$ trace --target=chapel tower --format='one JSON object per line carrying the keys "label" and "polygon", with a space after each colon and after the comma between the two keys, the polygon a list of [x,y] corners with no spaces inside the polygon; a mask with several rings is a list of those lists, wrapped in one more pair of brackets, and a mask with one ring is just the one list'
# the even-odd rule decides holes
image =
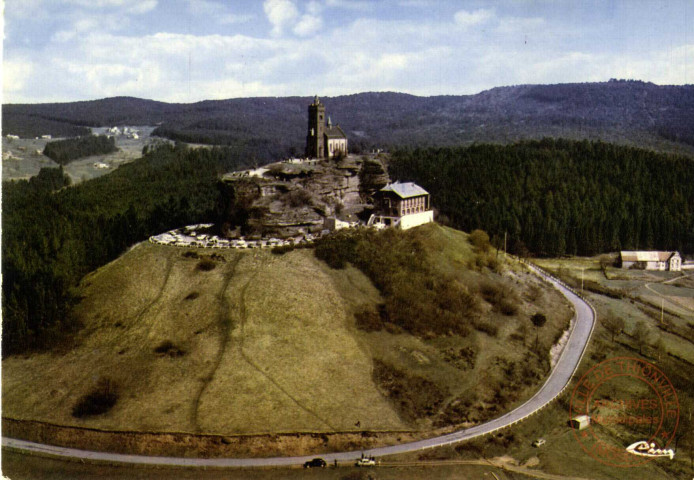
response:
{"label": "chapel tower", "polygon": [[324,138],[325,128],[325,106],[320,101],[318,96],[314,96],[314,102],[308,106],[308,128],[306,146],[306,156],[310,158],[322,158],[326,156],[326,151]]}

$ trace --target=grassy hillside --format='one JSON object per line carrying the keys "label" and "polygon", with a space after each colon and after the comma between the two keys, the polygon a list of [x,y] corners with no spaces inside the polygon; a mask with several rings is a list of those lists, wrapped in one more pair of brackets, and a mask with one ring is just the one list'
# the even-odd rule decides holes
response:
{"label": "grassy hillside", "polygon": [[[180,249],[143,244],[84,279],[83,300],[75,311],[86,326],[71,351],[9,359],[4,363],[3,401],[4,415],[110,429],[220,433],[246,433],[349,430],[359,418],[372,429],[396,429],[405,427],[370,381],[369,359],[358,347],[347,328],[347,321],[340,297],[335,290],[323,287],[328,281],[319,264],[303,251],[279,258],[267,252],[249,253],[226,252],[213,260],[214,269],[206,271],[199,268],[200,259],[184,256]],[[104,378],[112,381],[118,389],[118,401],[109,414],[78,419],[72,415],[74,404]]]}
{"label": "grassy hillside", "polygon": [[[410,232],[421,242],[425,260],[438,270],[456,269],[471,288],[480,281],[509,283],[518,299],[518,312],[511,316],[494,311],[493,305],[480,298],[479,317],[498,325],[496,336],[472,328],[465,336],[452,333],[415,335],[394,327],[366,331],[359,328],[354,315],[366,308],[377,308],[385,299],[364,274],[352,266],[336,271],[314,257],[311,250],[297,250],[280,256],[267,251],[206,251],[140,244],[115,261],[85,277],[79,291],[82,299],[74,311],[85,326],[73,343],[61,351],[9,357],[3,361],[3,416],[111,430],[202,433],[226,435],[286,432],[429,431],[433,427],[481,421],[529,396],[546,373],[549,347],[566,327],[572,313],[560,296],[514,265],[503,266],[503,273],[495,273],[485,267],[469,269],[475,254],[466,234],[433,225]],[[115,397],[114,405],[103,413],[86,414],[75,408],[92,393],[102,400]],[[549,321],[540,332],[538,349],[528,316],[539,310],[546,311]],[[536,375],[523,380],[513,367],[516,362],[536,367]]]}

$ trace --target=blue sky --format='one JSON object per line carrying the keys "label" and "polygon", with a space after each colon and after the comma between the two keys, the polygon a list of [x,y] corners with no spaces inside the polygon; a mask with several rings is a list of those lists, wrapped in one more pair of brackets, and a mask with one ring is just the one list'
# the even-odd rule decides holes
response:
{"label": "blue sky", "polygon": [[3,59],[3,103],[12,103],[86,100],[123,95],[174,102],[258,96],[323,95],[330,96],[370,91],[399,91],[418,95],[471,94],[497,86],[521,84],[606,81],[611,78],[631,78],[662,84],[694,84],[694,4],[691,0],[625,1],[516,0],[512,1],[374,0],[5,0]]}

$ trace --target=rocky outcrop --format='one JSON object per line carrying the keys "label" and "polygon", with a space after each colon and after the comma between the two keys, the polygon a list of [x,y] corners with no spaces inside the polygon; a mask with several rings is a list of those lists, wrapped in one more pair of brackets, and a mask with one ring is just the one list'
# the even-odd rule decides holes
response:
{"label": "rocky outcrop", "polygon": [[342,158],[336,159],[279,162],[253,172],[237,172],[223,176],[222,182],[226,193],[223,200],[230,202],[221,209],[225,216],[220,223],[227,225],[224,234],[230,237],[240,234],[252,239],[266,237],[286,238],[319,233],[324,230],[327,218],[335,218],[347,222],[357,221],[361,213],[372,208],[372,197],[375,189],[380,188],[389,181],[381,160],[374,156],[362,156],[350,155]]}

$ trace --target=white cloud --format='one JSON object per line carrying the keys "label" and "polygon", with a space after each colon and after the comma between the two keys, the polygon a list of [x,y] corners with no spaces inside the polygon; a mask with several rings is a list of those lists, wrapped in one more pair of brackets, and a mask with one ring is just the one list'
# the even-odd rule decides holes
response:
{"label": "white cloud", "polygon": [[299,14],[296,6],[291,0],[265,0],[263,5],[264,11],[269,21],[273,26],[272,33],[274,36],[278,36],[282,34],[284,29],[294,23]]}
{"label": "white cloud", "polygon": [[64,0],[65,3],[94,10],[113,9],[119,9],[127,13],[141,14],[146,13],[157,7],[157,0]]}
{"label": "white cloud", "polygon": [[[57,22],[61,27],[42,48],[6,51],[3,73],[7,101],[65,101],[125,95],[181,102],[260,95],[336,95],[367,91],[397,90],[422,95],[473,93],[496,85],[606,80],[611,77],[644,79],[660,83],[691,83],[694,70],[694,45],[684,46],[673,43],[671,47],[647,51],[599,51],[577,44],[571,28],[538,18],[508,17],[490,10],[459,11],[455,19],[378,19],[370,15],[349,16],[349,11],[336,12],[352,20],[335,23],[327,16],[332,8],[343,8],[339,2],[268,0],[262,5],[273,32],[263,36],[264,22],[256,22],[255,28],[219,30],[243,32],[232,35],[213,34],[199,35],[162,32],[136,36],[121,25],[140,25],[141,20],[118,10],[95,13],[87,8],[64,12]],[[220,25],[227,14],[229,24],[248,20],[220,1],[191,2],[197,13],[183,11]],[[107,8],[133,4],[135,0],[105,0],[98,3]]]}
{"label": "white cloud", "polygon": [[31,62],[23,60],[10,60],[4,59],[2,71],[2,81],[3,97],[12,97],[22,94],[27,82],[32,76],[35,70],[34,66]]}
{"label": "white cloud", "polygon": [[454,20],[456,24],[464,27],[468,27],[480,24],[488,21],[493,18],[495,15],[493,10],[485,9],[479,9],[472,12],[461,10],[454,14]]}
{"label": "white cloud", "polygon": [[308,36],[312,35],[316,33],[321,29],[323,24],[322,19],[318,16],[306,14],[301,17],[301,18],[294,28],[293,27],[293,31],[296,35],[303,36]]}
{"label": "white cloud", "polygon": [[131,25],[131,17],[118,12],[96,15],[87,14],[78,11],[67,14],[61,23],[66,25],[66,29],[57,31],[51,38],[52,41],[60,43],[66,43],[80,38],[93,32],[114,32],[126,29]]}
{"label": "white cloud", "polygon": [[226,5],[218,2],[207,0],[187,0],[188,5],[187,8],[190,13],[194,15],[203,15],[211,18],[216,22],[223,25],[244,23],[249,21],[255,17],[251,14],[241,14],[231,12]]}
{"label": "white cloud", "polygon": [[314,0],[312,0],[307,3],[306,9],[307,13],[308,13],[312,15],[317,15],[321,13],[323,9],[322,5],[318,1]]}

